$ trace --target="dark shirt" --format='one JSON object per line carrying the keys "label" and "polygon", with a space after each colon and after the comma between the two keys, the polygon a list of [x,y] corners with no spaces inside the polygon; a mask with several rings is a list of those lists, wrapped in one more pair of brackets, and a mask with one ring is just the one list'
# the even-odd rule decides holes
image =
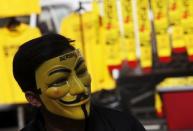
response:
{"label": "dark shirt", "polygon": [[[145,131],[145,130],[141,123],[135,118],[131,115],[125,114],[121,112],[114,110],[96,106],[92,106],[90,115],[88,119],[86,121],[86,131]],[[23,129],[20,131],[46,131],[44,127],[43,121],[42,117],[41,119],[39,114],[35,119],[31,122]]]}

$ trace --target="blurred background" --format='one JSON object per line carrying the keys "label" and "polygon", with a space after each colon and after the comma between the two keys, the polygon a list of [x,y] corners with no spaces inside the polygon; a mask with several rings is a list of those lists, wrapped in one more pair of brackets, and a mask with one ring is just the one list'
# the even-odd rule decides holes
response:
{"label": "blurred background", "polygon": [[92,77],[92,99],[93,103],[109,108],[111,108],[132,114],[141,121],[147,131],[193,131],[193,106],[192,102],[193,96],[193,0],[72,0],[6,0],[0,0],[0,131],[15,131],[22,128],[25,124],[29,122],[34,115],[32,107],[28,105],[24,96],[14,79],[12,73],[12,59],[19,46],[26,41],[48,33],[58,33],[75,40],[74,46],[80,49],[86,60],[87,65]]}

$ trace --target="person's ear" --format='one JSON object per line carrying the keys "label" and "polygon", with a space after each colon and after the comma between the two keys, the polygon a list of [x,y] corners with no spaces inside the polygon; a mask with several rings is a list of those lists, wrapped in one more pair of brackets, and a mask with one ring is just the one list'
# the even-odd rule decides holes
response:
{"label": "person's ear", "polygon": [[36,107],[40,107],[42,105],[40,100],[34,92],[30,91],[26,91],[25,94],[25,96],[27,100],[32,106]]}

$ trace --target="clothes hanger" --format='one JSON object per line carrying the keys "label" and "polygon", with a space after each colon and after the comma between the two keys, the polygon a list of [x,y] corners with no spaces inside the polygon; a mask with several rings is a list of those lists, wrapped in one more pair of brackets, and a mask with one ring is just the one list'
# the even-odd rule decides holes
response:
{"label": "clothes hanger", "polygon": [[75,10],[75,12],[82,13],[86,11],[84,7],[83,8],[82,3],[83,2],[79,1],[79,5],[78,9]]}

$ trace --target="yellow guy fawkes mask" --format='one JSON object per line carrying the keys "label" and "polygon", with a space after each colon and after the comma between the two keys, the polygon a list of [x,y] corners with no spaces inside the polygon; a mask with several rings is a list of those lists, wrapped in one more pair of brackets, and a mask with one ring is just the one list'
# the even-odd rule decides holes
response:
{"label": "yellow guy fawkes mask", "polygon": [[43,63],[36,71],[35,78],[36,76],[36,82],[38,90],[41,90],[40,98],[47,109],[49,111],[57,115],[62,116],[68,118],[80,120],[78,119],[84,119],[89,115],[90,109],[90,86],[91,80],[84,61],[78,50],[73,51],[51,59]]}

